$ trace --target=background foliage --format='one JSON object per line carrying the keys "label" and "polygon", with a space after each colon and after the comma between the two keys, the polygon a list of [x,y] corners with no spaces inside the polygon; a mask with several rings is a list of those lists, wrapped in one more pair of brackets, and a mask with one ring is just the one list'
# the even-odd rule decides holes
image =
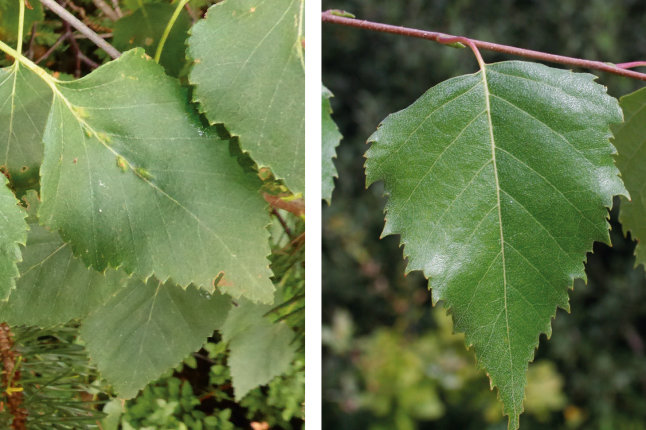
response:
{"label": "background foliage", "polygon": [[[405,265],[396,235],[379,240],[383,225],[383,186],[379,183],[365,190],[364,162],[365,142],[386,115],[406,107],[432,86],[448,78],[477,71],[477,64],[469,50],[455,50],[426,41],[323,24],[323,82],[336,95],[331,101],[335,119],[344,137],[335,163],[339,173],[330,208],[323,202],[324,344],[324,427],[329,429],[380,428],[415,429],[503,429],[507,427],[484,372],[476,373],[473,354],[465,350],[462,336],[451,335],[451,322],[440,305],[432,309],[426,281],[418,271],[403,276]],[[529,365],[526,411],[521,417],[521,429],[646,429],[646,365],[645,350],[646,283],[642,266],[634,269],[634,242],[624,238],[616,207],[612,212],[612,248],[596,243],[587,265],[588,285],[577,279],[571,298],[571,315],[560,309],[553,323],[553,335],[549,342],[542,336],[535,362]],[[362,19],[443,32],[552,53],[611,62],[635,61],[646,57],[646,5],[636,1],[591,1],[566,0],[560,2],[468,0],[453,2],[418,0],[386,3],[369,0],[323,1],[323,9],[346,9]],[[643,86],[638,81],[597,73],[611,96],[618,97]],[[482,51],[486,63],[517,58]]]}

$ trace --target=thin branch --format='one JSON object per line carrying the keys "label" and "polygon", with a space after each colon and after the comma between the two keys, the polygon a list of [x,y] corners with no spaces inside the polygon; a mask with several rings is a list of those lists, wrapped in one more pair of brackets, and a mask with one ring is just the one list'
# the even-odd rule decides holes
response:
{"label": "thin branch", "polygon": [[[72,29],[70,23],[66,21],[63,21],[64,26],[65,30],[65,35],[70,43],[75,60],[75,66],[74,77],[78,79],[81,75],[81,60],[79,56],[81,52],[80,48],[77,41],[73,38]],[[62,2],[65,0],[59,0]]]}
{"label": "thin branch", "polygon": [[[104,39],[113,37],[113,34],[111,33],[99,33],[98,36]],[[74,34],[74,38],[77,39],[87,39],[87,36],[86,36],[82,34]]]}
{"label": "thin branch", "polygon": [[60,36],[58,40],[52,46],[40,57],[36,60],[34,61],[35,65],[44,60],[50,56],[67,38],[67,34],[65,32],[64,34]]}
{"label": "thin branch", "polygon": [[[480,49],[514,55],[538,60],[597,70],[626,77],[637,79],[642,81],[646,81],[646,74],[632,71],[618,66],[597,61],[593,61],[557,55],[503,45],[472,39],[467,39]],[[437,42],[442,43],[439,39],[445,40],[452,37],[445,34],[378,23],[333,15],[330,11],[322,12],[322,21],[342,25],[364,29],[425,39]],[[625,67],[628,63],[620,65]]]}
{"label": "thin branch", "polygon": [[119,14],[118,16],[114,9],[103,0],[93,0],[93,2],[97,8],[99,8],[109,19],[113,21],[117,21],[119,18]]}
{"label": "thin branch", "polygon": [[283,228],[289,239],[290,238],[291,240],[292,234],[291,230],[277,210],[274,208],[272,208],[272,214],[276,217]]}
{"label": "thin branch", "polygon": [[53,0],[40,0],[41,2],[65,21],[70,24],[107,53],[114,59],[118,58],[121,55],[119,51],[100,37],[92,30],[75,17],[69,12],[58,4]]}
{"label": "thin branch", "polygon": [[84,53],[79,52],[78,54],[78,58],[86,64],[92,68],[95,69],[101,66],[97,63],[92,60],[83,54]]}
{"label": "thin branch", "polygon": [[118,0],[112,0],[112,3],[115,11],[118,17],[121,18],[123,15],[119,5]]}
{"label": "thin branch", "polygon": [[32,26],[31,34],[29,43],[29,47],[26,53],[25,54],[26,58],[33,59],[33,55],[34,53],[33,51],[38,22],[34,22]]}

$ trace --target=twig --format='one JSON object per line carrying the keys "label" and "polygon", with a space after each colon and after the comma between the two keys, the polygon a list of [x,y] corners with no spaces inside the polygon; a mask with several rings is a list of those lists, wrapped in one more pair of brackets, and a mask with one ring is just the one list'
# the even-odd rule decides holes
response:
{"label": "twig", "polygon": [[13,335],[9,327],[5,322],[0,325],[0,356],[3,365],[2,378],[2,382],[9,412],[13,417],[11,429],[16,430],[26,430],[27,411],[22,407],[23,395],[22,389],[17,388],[16,383],[20,381],[20,369],[16,365],[21,356],[13,349]]}
{"label": "twig", "polygon": [[44,53],[41,57],[34,61],[35,64],[37,64],[43,60],[47,58],[67,39],[67,35],[65,32],[64,34],[60,36],[58,40],[49,48],[50,49]]}
{"label": "twig", "polygon": [[32,29],[29,43],[29,47],[26,53],[25,52],[26,57],[30,59],[30,60],[33,59],[33,53],[34,55],[33,49],[35,41],[36,32],[38,23],[34,22],[32,26]]}
{"label": "twig", "polygon": [[291,239],[292,235],[291,230],[277,210],[274,208],[272,208],[272,214],[276,217],[283,228],[288,237]]}
{"label": "twig", "polygon": [[72,26],[85,35],[93,42],[107,53],[114,59],[118,58],[122,54],[102,38],[97,35],[94,31],[80,21],[64,8],[62,7],[53,0],[40,0],[41,2],[65,21],[72,25]]}
{"label": "twig", "polygon": [[[72,32],[71,26],[69,22],[63,21],[65,32],[66,37],[69,41],[76,61],[74,75],[75,78],[79,78],[81,75],[81,59],[79,55],[81,51],[77,42],[74,38]],[[60,0],[62,2],[66,0]]]}
{"label": "twig", "polygon": [[119,6],[118,0],[112,0],[112,3],[115,11],[119,18],[121,18],[123,15],[121,10]]}
{"label": "twig", "polygon": [[[104,39],[113,37],[113,34],[111,33],[103,33],[101,34],[96,34],[100,37]],[[86,36],[82,34],[74,34],[74,38],[77,39],[87,39],[87,36]]]}
{"label": "twig", "polygon": [[78,54],[78,58],[86,64],[92,68],[95,69],[101,66],[97,63],[92,60],[83,54],[84,53],[79,52]]}
{"label": "twig", "polygon": [[303,199],[296,199],[291,201],[287,201],[277,196],[271,195],[267,193],[263,193],[264,199],[272,206],[276,208],[282,209],[292,213],[297,216],[302,216],[305,212],[305,205]]}
{"label": "twig", "polygon": [[[625,68],[627,64],[635,64],[633,63],[626,63],[618,65],[611,65],[606,63],[575,58],[551,54],[472,39],[468,39],[475,46],[480,49],[503,53],[550,62],[597,70],[635,79],[646,81],[646,74],[632,71]],[[425,39],[441,43],[438,39],[444,39],[453,37],[445,34],[378,23],[333,15],[330,11],[322,12],[322,21],[342,25],[364,29]]]}
{"label": "twig", "polygon": [[119,17],[113,8],[108,5],[104,0],[93,0],[93,2],[109,19],[113,21],[118,21]]}

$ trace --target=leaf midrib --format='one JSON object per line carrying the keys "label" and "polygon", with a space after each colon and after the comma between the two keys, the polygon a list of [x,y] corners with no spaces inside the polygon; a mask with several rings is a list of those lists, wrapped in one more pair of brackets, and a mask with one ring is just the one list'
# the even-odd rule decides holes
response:
{"label": "leaf midrib", "polygon": [[[507,292],[506,264],[505,257],[505,244],[502,217],[500,191],[501,191],[498,174],[496,155],[496,148],[494,136],[490,103],[490,93],[488,85],[486,66],[483,62],[481,68],[487,116],[490,135],[493,166],[496,190],[498,213],[500,232],[501,252],[502,258],[503,280],[504,303],[505,319],[507,335],[507,339],[510,361],[510,367],[511,385],[514,386],[513,361],[511,348],[510,331],[508,315]],[[516,402],[513,388],[511,391],[513,407],[515,408]]]}

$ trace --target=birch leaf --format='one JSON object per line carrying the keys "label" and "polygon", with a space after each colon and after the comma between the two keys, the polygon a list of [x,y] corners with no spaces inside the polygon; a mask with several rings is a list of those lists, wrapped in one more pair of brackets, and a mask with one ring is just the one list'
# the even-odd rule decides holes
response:
{"label": "birch leaf", "polygon": [[615,99],[605,94],[605,88],[593,82],[594,75],[574,73],[528,62],[505,62],[484,66],[479,73],[453,78],[432,88],[407,109],[389,116],[369,140],[373,143],[366,156],[367,184],[383,179],[389,199],[384,234],[400,234],[409,261],[408,270],[423,270],[433,291],[433,303],[443,299],[453,316],[455,331],[465,332],[467,345],[474,345],[479,366],[485,369],[498,392],[511,429],[517,429],[523,402],[528,362],[532,360],[541,333],[551,334],[551,321],[558,307],[569,309],[567,292],[576,277],[585,278],[583,263],[595,240],[609,244],[607,210],[616,194],[628,195],[613,163],[609,124],[622,122],[622,113]]}

